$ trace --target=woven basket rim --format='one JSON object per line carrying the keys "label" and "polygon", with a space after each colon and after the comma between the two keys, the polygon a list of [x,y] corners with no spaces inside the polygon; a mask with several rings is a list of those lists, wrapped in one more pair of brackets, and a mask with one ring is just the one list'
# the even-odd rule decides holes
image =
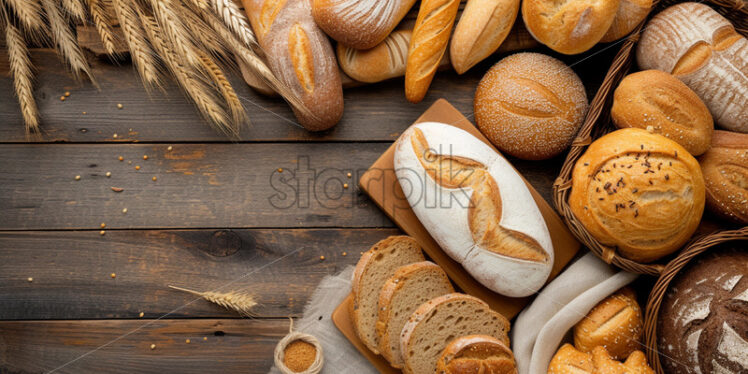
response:
{"label": "woven basket rim", "polygon": [[[607,119],[613,92],[620,82],[628,73],[633,61],[635,46],[641,32],[652,15],[671,5],[688,1],[672,0],[655,0],[649,15],[623,40],[622,45],[615,57],[600,87],[590,103],[590,107],[583,123],[567,154],[558,177],[553,186],[553,192],[554,204],[573,235],[596,255],[607,263],[612,264],[626,271],[653,276],[659,276],[666,264],[656,263],[640,263],[618,255],[614,247],[606,246],[595,239],[573,213],[568,203],[572,182],[572,171],[577,161],[586,150],[593,140],[601,135],[603,126],[609,125]],[[735,24],[735,18],[747,24],[735,25],[736,30],[744,35],[748,35],[748,7],[743,0],[705,0],[706,4],[716,8],[721,13],[726,16]]]}
{"label": "woven basket rim", "polygon": [[646,306],[645,311],[644,331],[645,339],[644,343],[647,351],[647,359],[650,365],[657,374],[665,374],[660,361],[657,346],[657,321],[660,308],[664,297],[671,282],[682,269],[695,257],[720,244],[731,241],[748,240],[748,225],[742,228],[734,230],[729,230],[702,237],[691,242],[676,258],[669,262],[658,279],[649,295]]}

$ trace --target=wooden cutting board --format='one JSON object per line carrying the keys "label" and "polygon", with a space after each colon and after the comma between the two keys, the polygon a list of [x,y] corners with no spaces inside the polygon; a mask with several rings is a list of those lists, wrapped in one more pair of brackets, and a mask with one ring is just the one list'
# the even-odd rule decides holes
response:
{"label": "wooden cutting board", "polygon": [[[439,246],[420,222],[411,208],[397,180],[394,170],[394,155],[395,143],[363,174],[358,184],[391,220],[420,244],[431,260],[441,266],[455,285],[465,293],[478,297],[489,304],[491,308],[512,320],[533,297],[511,298],[495,293],[474,280],[459,263],[451,259]],[[555,254],[553,267],[548,282],[556,277],[580,249],[580,244],[569,231],[555,211],[530,184],[526,182],[545,220],[551,236]],[[495,147],[480,133],[476,127],[455,108],[444,99],[438,99],[414,124],[431,121],[445,123],[467,131],[497,151]],[[399,371],[390,367],[384,359],[368,350],[358,338],[353,330],[348,304],[353,300],[350,295],[334,312],[332,316],[333,321],[341,331],[382,373],[398,373]]]}

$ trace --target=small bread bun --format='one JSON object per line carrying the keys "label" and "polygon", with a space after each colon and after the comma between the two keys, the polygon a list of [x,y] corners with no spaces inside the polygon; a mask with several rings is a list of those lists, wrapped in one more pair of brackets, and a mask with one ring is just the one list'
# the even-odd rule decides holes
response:
{"label": "small bread bun", "polygon": [[688,241],[700,222],[704,207],[705,191],[701,169],[695,158],[676,142],[659,135],[636,128],[628,128],[612,132],[594,141],[576,163],[572,177],[572,188],[569,200],[571,210],[592,236],[605,245],[616,246],[619,254],[634,261],[643,262],[654,261],[675,251]]}
{"label": "small bread bun", "polygon": [[598,43],[610,28],[619,8],[620,0],[597,0],[593,1],[577,0],[524,0],[522,4],[522,15],[528,30],[541,43],[558,52],[571,55],[585,52]]}
{"label": "small bread bun", "polygon": [[568,147],[581,125],[588,106],[588,102],[583,84],[573,70],[557,59],[539,53],[519,53],[504,58],[492,67],[481,80],[476,91],[474,102],[474,112],[477,126],[490,141],[502,151],[519,158],[531,160],[547,159],[560,153]]}
{"label": "small bread bun", "polygon": [[592,359],[595,369],[594,373],[603,373],[607,374],[618,373],[645,374],[656,374],[647,362],[646,357],[642,351],[634,351],[623,363],[613,360],[604,347],[599,346],[592,349]]}
{"label": "small bread bun", "polygon": [[743,225],[748,225],[748,134],[744,134],[725,131],[715,131],[712,140],[712,147],[699,159],[704,177],[706,189],[706,204],[711,211],[723,217]]}
{"label": "small bread bun", "polygon": [[695,156],[701,155],[710,147],[712,134],[714,126],[712,117],[707,107],[691,89],[671,74],[656,70],[647,70],[628,75],[621,82],[615,91],[611,115],[614,124],[619,128],[636,127],[660,134],[677,142]]}
{"label": "small bread bun", "polygon": [[454,340],[444,349],[437,363],[437,373],[452,374],[468,374],[472,373],[493,374],[516,374],[517,370],[512,352],[503,342],[493,337],[485,335],[468,335]]}
{"label": "small bread bun", "polygon": [[611,26],[600,41],[604,43],[615,41],[629,34],[638,24],[644,20],[651,9],[652,5],[652,0],[620,0],[620,4]]}
{"label": "small bread bun", "polygon": [[594,367],[591,354],[582,352],[571,345],[567,343],[562,346],[556,353],[552,359],[549,365],[547,374],[572,374],[593,373]]}
{"label": "small bread bun", "polygon": [[573,332],[574,338],[574,345],[583,352],[591,352],[595,346],[603,346],[615,360],[625,360],[639,345],[643,329],[642,311],[636,300],[636,295],[631,288],[625,287],[597,304],[574,328]]}

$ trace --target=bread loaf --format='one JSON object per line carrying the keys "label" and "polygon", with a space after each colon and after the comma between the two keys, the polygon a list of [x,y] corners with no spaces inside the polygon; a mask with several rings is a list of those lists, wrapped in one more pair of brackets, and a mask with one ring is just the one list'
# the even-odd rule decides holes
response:
{"label": "bread loaf", "polygon": [[603,346],[599,346],[595,347],[590,354],[578,350],[573,346],[569,344],[564,344],[557,352],[554,356],[548,368],[548,374],[654,374],[652,368],[647,364],[646,357],[642,351],[635,351],[631,353],[624,363],[613,360]]}
{"label": "bread loaf", "polygon": [[460,263],[476,280],[493,291],[512,297],[526,296],[536,292],[545,282],[553,265],[554,252],[546,224],[524,181],[508,162],[487,145],[463,130],[441,123],[427,122],[414,125],[403,133],[396,144],[394,163],[397,177],[411,206],[419,220],[449,256]]}
{"label": "bread loaf", "polygon": [[450,56],[453,67],[458,74],[462,74],[476,64],[495,52],[506,38],[512,28],[518,13],[520,0],[468,0],[452,37],[450,47]]}
{"label": "bread loaf", "polygon": [[317,26],[312,18],[309,0],[288,1],[284,0],[242,0],[259,43],[265,53],[271,70],[279,80],[289,86],[311,112],[311,117],[294,109],[297,119],[302,126],[311,131],[321,131],[334,126],[343,115],[343,101],[342,86],[334,53],[328,39]]}
{"label": "bread loaf", "polygon": [[416,22],[410,42],[405,75],[405,96],[411,103],[418,103],[425,97],[440,61],[446,50],[452,28],[459,6],[460,0],[422,0]]}
{"label": "bread loaf", "polygon": [[398,268],[394,275],[386,281],[379,294],[378,320],[376,325],[377,337],[379,341],[379,352],[394,368],[402,368],[403,360],[400,348],[400,334],[410,315],[422,304],[436,297],[455,292],[448,278],[440,267],[432,262],[425,261],[402,266]]}
{"label": "bread loaf", "polygon": [[586,51],[598,43],[610,28],[618,10],[620,0],[524,0],[522,4],[522,14],[525,24],[532,35],[541,43],[558,52],[566,54],[578,54]]}
{"label": "bread loaf", "polygon": [[748,225],[748,134],[742,134],[724,131],[715,131],[711,149],[699,159],[704,177],[706,192],[706,205],[713,212],[723,217],[743,225]]}
{"label": "bread loaf", "polygon": [[392,31],[413,6],[416,0],[312,0],[312,13],[317,24],[323,30],[331,37],[346,46],[357,49],[369,49],[383,41]]}
{"label": "bread loaf", "polygon": [[339,63],[343,71],[353,79],[362,82],[373,83],[405,75],[409,44],[413,30],[406,29],[393,31],[383,42],[372,48],[367,50],[359,50],[348,47],[341,44],[337,44],[337,54]]}
{"label": "bread loaf", "polygon": [[643,329],[643,321],[642,312],[636,300],[636,295],[631,288],[625,287],[597,304],[581,321],[573,327],[574,345],[583,352],[591,352],[595,346],[603,346],[615,360],[624,360],[635,350],[639,348]]}
{"label": "bread loaf", "polygon": [[378,317],[378,310],[379,294],[386,281],[395,274],[396,270],[401,266],[425,260],[420,247],[413,239],[407,236],[392,236],[378,242],[369,250],[363,254],[354,271],[352,282],[352,290],[353,300],[350,313],[352,317],[354,329],[361,340],[372,352],[379,354],[376,324]]}
{"label": "bread loaf", "polygon": [[615,41],[627,35],[640,23],[644,20],[650,11],[652,6],[652,0],[621,0],[612,24],[608,30],[600,41],[604,43]]}
{"label": "bread loaf", "polygon": [[618,128],[634,127],[644,129],[664,136],[675,141],[681,145],[693,155],[698,156],[705,152],[710,146],[713,129],[713,120],[708,109],[695,93],[680,81],[668,73],[656,70],[648,70],[627,75],[615,90],[613,105],[611,109],[611,118]]}
{"label": "bread loaf", "polygon": [[553,357],[549,365],[547,374],[591,374],[594,370],[594,366],[591,354],[579,351],[572,345],[567,343],[560,347]]}
{"label": "bread loaf", "polygon": [[567,148],[581,125],[587,110],[588,104],[584,86],[576,74],[561,61],[546,55],[535,53],[517,53],[501,60],[490,69],[481,80],[476,91],[474,101],[474,111],[476,123],[481,132],[500,150],[518,158],[536,160],[545,159],[555,156]]}
{"label": "bread loaf", "polygon": [[692,89],[704,102],[710,110],[715,121],[726,129],[743,133],[748,132],[748,63],[748,40],[736,33],[731,23],[718,13],[706,5],[698,3],[688,2],[669,7],[652,18],[645,28],[637,49],[637,61],[641,69],[656,69],[671,73]]}
{"label": "bread loaf", "polygon": [[704,207],[704,183],[699,163],[681,146],[669,139],[637,128],[628,128],[612,132],[594,141],[576,163],[572,174],[572,189],[569,200],[571,210],[592,236],[605,245],[616,246],[619,253],[625,257],[638,262],[652,262],[675,251],[688,241],[700,222]]}
{"label": "bread loaf", "polygon": [[510,329],[509,321],[500,314],[490,309],[486,303],[477,298],[463,294],[453,293],[435,298],[421,305],[411,316],[401,332],[401,350],[403,354],[405,363],[403,373],[408,374],[433,374],[436,370],[437,361],[448,344],[455,338],[472,334],[488,335],[501,341],[505,346],[509,346],[509,340],[507,334]]}
{"label": "bread loaf", "polygon": [[468,335],[453,340],[444,350],[438,360],[436,372],[442,374],[516,374],[517,370],[512,352],[502,341],[488,335]]}
{"label": "bread loaf", "polygon": [[745,241],[735,241],[726,246],[713,248],[691,261],[687,267],[678,274],[670,284],[662,302],[657,321],[657,337],[661,363],[665,372],[671,374],[700,374],[704,373],[741,374],[748,372],[748,253]]}

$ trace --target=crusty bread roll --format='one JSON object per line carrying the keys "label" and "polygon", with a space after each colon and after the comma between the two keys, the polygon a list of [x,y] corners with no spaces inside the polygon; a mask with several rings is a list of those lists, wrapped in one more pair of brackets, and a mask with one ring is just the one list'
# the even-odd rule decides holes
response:
{"label": "crusty bread roll", "polygon": [[509,33],[516,19],[520,4],[520,0],[468,0],[452,37],[450,47],[450,56],[453,67],[458,74],[462,74],[476,64],[492,54],[497,50]]}
{"label": "crusty bread roll", "polygon": [[522,4],[522,14],[525,24],[532,35],[541,43],[558,52],[565,54],[578,54],[586,51],[599,42],[611,26],[618,10],[620,0],[524,0]]}
{"label": "crusty bread roll", "polygon": [[347,46],[357,49],[369,49],[383,41],[392,31],[413,6],[416,0],[312,0],[312,13],[318,26],[334,39]]}
{"label": "crusty bread roll", "polygon": [[621,0],[612,24],[600,41],[604,43],[615,41],[627,35],[640,23],[644,20],[650,11],[652,6],[652,0]]}
{"label": "crusty bread roll", "polygon": [[584,352],[591,352],[595,346],[603,346],[615,360],[624,360],[641,345],[640,341],[643,331],[643,320],[641,308],[636,300],[636,295],[630,287],[625,287],[597,304],[583,319],[574,326],[573,334],[575,347]]}
{"label": "crusty bread roll", "polygon": [[372,352],[379,354],[378,345],[378,337],[376,331],[376,324],[378,317],[378,310],[379,294],[386,281],[394,275],[397,269],[401,266],[425,260],[420,246],[409,236],[392,236],[378,242],[362,255],[355,268],[352,281],[352,290],[353,300],[350,313],[352,317],[354,330],[362,341]]}
{"label": "crusty bread roll", "polygon": [[593,373],[594,367],[591,354],[579,351],[570,344],[567,343],[560,347],[550,362],[548,369],[547,374],[574,374]]}
{"label": "crusty bread roll", "polygon": [[695,158],[677,143],[662,136],[636,128],[628,128],[612,132],[594,141],[576,163],[572,174],[572,188],[569,200],[571,210],[592,236],[605,245],[616,246],[619,254],[629,259],[640,262],[652,262],[675,251],[688,241],[700,222],[704,207],[705,191],[701,169]]}
{"label": "crusty bread roll", "polygon": [[338,60],[342,70],[353,79],[362,82],[373,83],[401,76],[405,73],[409,45],[412,33],[412,30],[405,29],[392,32],[383,42],[372,48],[367,50],[361,50],[355,49],[339,44],[337,46],[337,52]]}
{"label": "crusty bread roll", "polygon": [[553,246],[545,222],[524,181],[508,162],[487,145],[465,131],[443,123],[427,122],[412,126],[402,134],[396,145],[394,160],[396,174],[408,200],[419,220],[449,256],[460,263],[476,280],[493,291],[512,297],[528,296],[543,286],[550,272],[554,258]]}
{"label": "crusty bread roll", "polygon": [[671,73],[691,88],[704,102],[710,110],[716,122],[726,129],[746,133],[748,129],[748,58],[748,40],[737,33],[730,22],[707,5],[689,2],[671,6],[658,14],[646,25],[637,49],[637,61],[641,69],[656,69]]}
{"label": "crusty bread roll", "polygon": [[334,126],[342,117],[344,105],[341,80],[334,52],[328,38],[317,26],[312,17],[309,1],[242,0],[259,43],[265,53],[271,70],[279,80],[289,86],[311,112],[311,117],[293,109],[300,124],[310,131],[321,131]]}
{"label": "crusty bread roll", "polygon": [[468,335],[453,340],[444,350],[438,360],[436,372],[442,374],[516,374],[517,370],[512,352],[502,341],[488,335]]}
{"label": "crusty bread roll", "polygon": [[588,104],[584,86],[576,74],[562,62],[549,56],[536,53],[518,53],[505,58],[493,66],[481,80],[476,91],[474,101],[474,111],[476,123],[481,132],[500,150],[518,158],[535,160],[546,159],[559,154],[569,146],[582,123]]}
{"label": "crusty bread roll", "polygon": [[410,42],[405,75],[405,96],[411,103],[418,103],[424,98],[446,49],[459,6],[460,0],[422,0]]}
{"label": "crusty bread roll", "polygon": [[642,351],[635,351],[631,353],[624,363],[613,360],[603,346],[596,346],[591,353],[586,353],[576,349],[575,347],[569,344],[564,344],[557,352],[554,356],[548,368],[547,374],[654,374],[654,372],[647,363],[646,357]]}
{"label": "crusty bread roll", "polygon": [[656,70],[648,70],[631,74],[625,77],[615,90],[613,104],[611,110],[611,117],[615,125],[619,128],[636,127],[660,134],[679,143],[694,156],[702,155],[710,146],[713,129],[713,120],[707,107],[695,93],[683,83],[668,73]]}
{"label": "crusty bread roll", "polygon": [[712,147],[699,160],[703,172],[706,190],[706,205],[713,212],[723,217],[743,225],[748,225],[748,134],[743,134],[724,131],[715,131],[712,141]]}
{"label": "crusty bread roll", "polygon": [[435,374],[437,362],[441,354],[451,340],[457,337],[476,334],[490,336],[509,346],[508,333],[510,329],[510,323],[505,317],[494,311],[483,301],[475,297],[457,293],[440,296],[421,305],[411,316],[401,332],[401,350],[404,356],[405,364],[403,368],[403,374]]}
{"label": "crusty bread roll", "polygon": [[403,360],[400,348],[400,334],[410,315],[422,304],[436,297],[455,292],[445,272],[437,265],[428,261],[424,261],[402,266],[396,270],[395,274],[386,281],[379,294],[378,319],[376,323],[376,329],[380,353],[394,368],[402,368]]}

